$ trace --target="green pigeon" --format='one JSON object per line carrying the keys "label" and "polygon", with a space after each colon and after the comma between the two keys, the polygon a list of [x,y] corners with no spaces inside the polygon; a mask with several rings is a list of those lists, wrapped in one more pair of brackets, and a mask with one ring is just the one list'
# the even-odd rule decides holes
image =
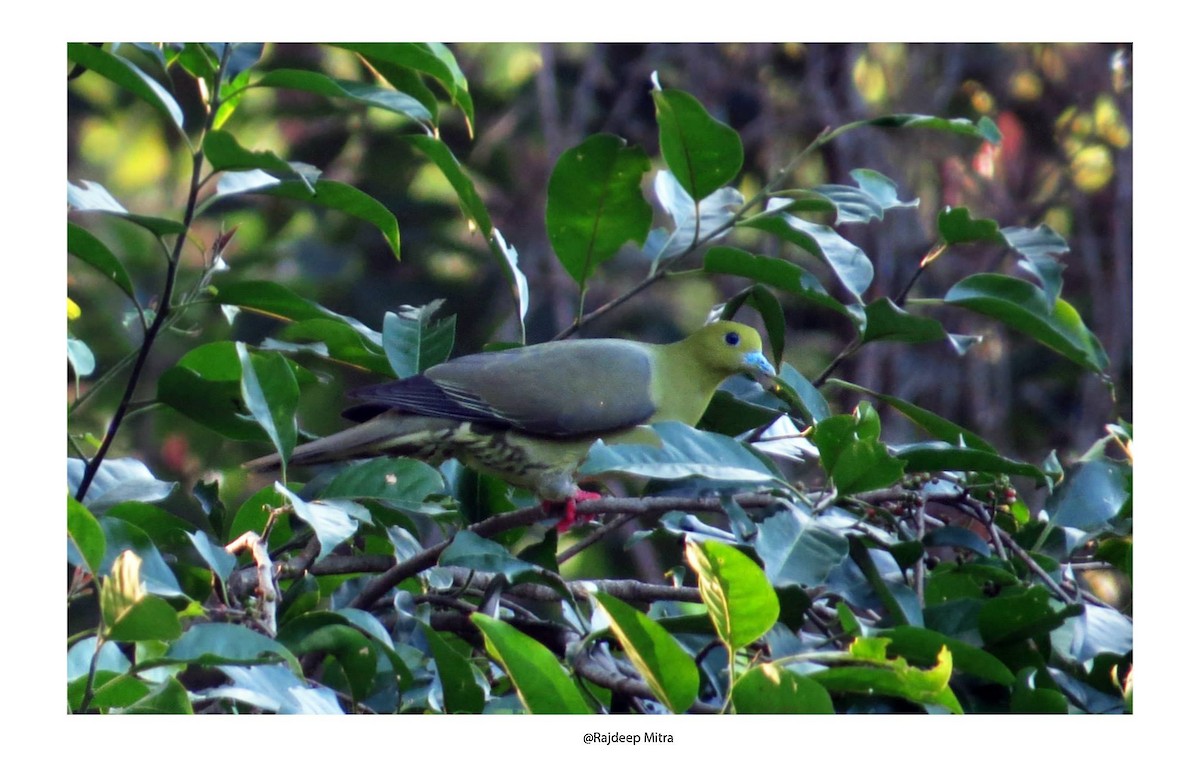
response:
{"label": "green pigeon", "polygon": [[[536,493],[546,506],[562,502],[566,509],[558,528],[564,530],[573,524],[576,502],[600,496],[577,487],[575,473],[596,439],[608,444],[646,440],[644,425],[666,420],[696,425],[721,382],[738,373],[763,380],[776,374],[763,354],[759,332],[743,324],[717,320],[680,341],[664,345],[609,338],[560,341],[460,357],[432,367],[416,376],[351,391],[350,397],[363,403],[343,413],[359,425],[295,448],[289,463],[304,465],[383,455],[411,457],[436,465],[453,456],[474,469]],[[264,470],[280,466],[279,455],[270,455],[245,463],[249,469]]]}

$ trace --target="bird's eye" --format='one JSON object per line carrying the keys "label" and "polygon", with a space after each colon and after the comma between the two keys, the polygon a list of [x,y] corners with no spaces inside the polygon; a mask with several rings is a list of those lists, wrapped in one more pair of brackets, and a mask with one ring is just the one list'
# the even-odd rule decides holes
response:
{"label": "bird's eye", "polygon": [[735,332],[730,331],[725,334],[724,340],[728,345],[732,346],[736,346],[740,340],[740,336]]}

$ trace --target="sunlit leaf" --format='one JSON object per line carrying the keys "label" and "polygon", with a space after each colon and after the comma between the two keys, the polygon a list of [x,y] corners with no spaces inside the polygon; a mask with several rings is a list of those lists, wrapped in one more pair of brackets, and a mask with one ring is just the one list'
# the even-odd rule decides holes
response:
{"label": "sunlit leaf", "polygon": [[710,116],[699,101],[684,91],[655,89],[652,93],[655,102],[661,152],[671,172],[691,197],[698,202],[734,179],[742,167],[743,149],[740,137],[736,131]]}

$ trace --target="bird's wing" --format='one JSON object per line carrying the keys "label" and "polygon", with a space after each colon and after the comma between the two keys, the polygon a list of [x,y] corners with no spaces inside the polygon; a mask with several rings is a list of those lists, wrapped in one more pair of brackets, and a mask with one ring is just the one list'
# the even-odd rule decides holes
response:
{"label": "bird's wing", "polygon": [[366,404],[346,412],[349,418],[360,420],[389,408],[408,413],[483,423],[540,436],[566,438],[602,433],[634,426],[649,419],[656,410],[651,388],[657,352],[650,346],[613,338],[543,344],[507,351],[469,355],[433,367],[421,375],[353,391],[350,396]]}

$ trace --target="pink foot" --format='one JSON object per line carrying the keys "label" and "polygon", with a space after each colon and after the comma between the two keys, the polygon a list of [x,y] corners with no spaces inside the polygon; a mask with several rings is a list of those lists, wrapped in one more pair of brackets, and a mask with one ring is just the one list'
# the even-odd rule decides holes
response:
{"label": "pink foot", "polygon": [[[560,533],[564,533],[575,525],[577,512],[577,503],[581,501],[588,501],[603,498],[600,494],[584,490],[578,490],[574,496],[565,500],[562,504],[564,509],[564,514],[562,518],[556,525],[556,530]],[[547,500],[542,502],[542,507],[547,514],[551,514],[559,503]],[[581,518],[585,522],[593,519],[595,515],[586,515]]]}

